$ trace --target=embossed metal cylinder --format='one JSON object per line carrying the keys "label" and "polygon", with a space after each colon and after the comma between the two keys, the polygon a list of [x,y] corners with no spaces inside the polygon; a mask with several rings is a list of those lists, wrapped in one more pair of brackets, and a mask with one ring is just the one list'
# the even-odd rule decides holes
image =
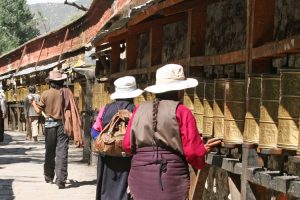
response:
{"label": "embossed metal cylinder", "polygon": [[278,114],[278,141],[277,145],[281,148],[291,150],[298,150],[299,128],[299,119],[300,113],[299,115],[300,101],[300,71],[292,70],[281,70],[280,76],[281,80],[280,93],[279,109]]}
{"label": "embossed metal cylinder", "polygon": [[245,120],[245,124],[244,128],[243,139],[245,143],[257,144],[259,141],[259,120],[260,112],[261,92],[261,76],[255,75],[249,75],[248,79],[248,83],[247,92],[248,95],[246,99],[246,106],[247,110]]}
{"label": "embossed metal cylinder", "polygon": [[187,107],[193,112],[194,108],[194,98],[195,88],[190,88],[188,89],[187,89],[184,91],[183,104]]}
{"label": "embossed metal cylinder", "polygon": [[243,131],[244,127],[245,109],[245,80],[231,79],[227,79],[225,83],[225,100],[224,115],[225,123],[224,142],[227,144],[239,144],[243,143]]}
{"label": "embossed metal cylinder", "polygon": [[203,128],[204,110],[204,101],[203,103],[204,97],[204,84],[203,80],[198,80],[198,85],[195,89],[194,92],[194,116],[196,120],[197,126],[199,133],[203,134]]}
{"label": "embossed metal cylinder", "polygon": [[224,109],[225,89],[225,79],[215,79],[214,88],[215,86],[214,92],[214,96],[213,115],[213,125],[214,133],[213,133],[215,138],[223,139],[224,137],[224,132],[225,128],[224,121]]}
{"label": "embossed metal cylinder", "polygon": [[280,81],[280,77],[275,75],[262,75],[261,89],[262,91],[260,112],[259,129],[260,127],[259,142],[259,148],[268,149],[277,148],[278,128],[278,113],[279,99]]}
{"label": "embossed metal cylinder", "polygon": [[[143,93],[137,97],[135,98],[134,99],[134,104],[138,104],[138,105],[146,101],[147,96],[145,92]],[[138,88],[146,88],[147,86],[148,85],[144,84],[139,83],[138,86]]]}
{"label": "embossed metal cylinder", "polygon": [[204,83],[204,108],[203,127],[203,132],[202,136],[205,138],[208,138],[213,136],[213,107],[214,89],[214,82],[211,80],[206,80]]}

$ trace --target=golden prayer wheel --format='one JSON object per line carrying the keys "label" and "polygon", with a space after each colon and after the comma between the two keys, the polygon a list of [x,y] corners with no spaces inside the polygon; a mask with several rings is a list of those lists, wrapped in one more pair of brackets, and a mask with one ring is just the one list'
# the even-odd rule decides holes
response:
{"label": "golden prayer wheel", "polygon": [[[137,105],[138,105],[146,101],[147,101],[147,97],[146,93],[142,93],[142,94],[135,98],[134,99],[134,104]],[[138,88],[145,88],[146,87],[145,84],[139,84]]]}
{"label": "golden prayer wheel", "polygon": [[300,113],[299,115],[300,101],[300,71],[292,70],[294,71],[288,70],[282,70],[280,76],[281,80],[280,93],[280,97],[278,115],[278,147],[285,149],[292,150],[299,150],[299,140],[298,142],[299,136],[299,119]]}
{"label": "golden prayer wheel", "polygon": [[81,84],[79,84],[81,83],[77,81],[75,82],[74,83],[74,96],[76,100],[77,98],[77,104],[79,111],[80,112],[84,110],[85,110],[85,99],[83,94],[85,90],[83,89]]}
{"label": "golden prayer wheel", "polygon": [[203,129],[204,111],[204,101],[203,103],[204,97],[204,82],[202,81],[198,81],[198,85],[195,89],[194,92],[194,116],[196,120],[197,126],[198,129],[201,134],[203,133]]}
{"label": "golden prayer wheel", "polygon": [[243,131],[244,127],[245,109],[245,81],[243,80],[231,79],[227,79],[225,82],[225,94],[224,119],[225,123],[224,142],[228,144],[239,144],[243,143]]}
{"label": "golden prayer wheel", "polygon": [[194,108],[194,98],[195,88],[190,88],[188,89],[187,89],[184,91],[183,104],[187,107],[193,112]]}
{"label": "golden prayer wheel", "polygon": [[280,77],[275,75],[262,75],[261,90],[261,98],[260,115],[259,126],[260,130],[259,137],[259,148],[266,148],[268,149],[277,147],[278,129],[278,113],[279,99],[280,81]]}
{"label": "golden prayer wheel", "polygon": [[261,92],[261,77],[259,76],[250,75],[248,79],[248,83],[247,92],[248,96],[246,102],[247,106],[247,110],[245,119],[245,123],[243,137],[244,142],[249,143],[253,143],[255,144],[259,142],[259,120],[260,112]]}
{"label": "golden prayer wheel", "polygon": [[216,138],[223,139],[224,137],[224,127],[225,129],[224,120],[224,109],[225,89],[225,79],[215,79],[214,87],[215,86],[214,92],[214,96],[213,115],[213,121],[214,137]]}
{"label": "golden prayer wheel", "polygon": [[105,87],[105,84],[107,83],[98,83],[94,84],[92,89],[93,93],[92,101],[93,107],[94,109],[98,109],[110,102],[110,97],[109,93]]}
{"label": "golden prayer wheel", "polygon": [[204,106],[203,128],[203,132],[202,136],[208,138],[213,136],[213,107],[214,89],[214,82],[210,80],[206,80],[204,83],[204,98],[203,102]]}
{"label": "golden prayer wheel", "polygon": [[146,92],[146,100],[149,101],[153,101],[155,98],[155,94],[148,92]]}
{"label": "golden prayer wheel", "polygon": [[9,90],[8,90],[6,94],[7,100],[9,102],[15,101],[13,99],[13,90],[11,89]]}
{"label": "golden prayer wheel", "polygon": [[278,121],[278,140],[277,144],[279,148],[281,148],[291,150],[297,150],[298,146],[299,125],[299,120],[294,118],[287,119],[289,118],[280,118],[279,116]]}
{"label": "golden prayer wheel", "polygon": [[138,96],[139,97],[134,98],[134,104],[140,104],[146,101],[146,94],[142,94]]}
{"label": "golden prayer wheel", "polygon": [[28,91],[27,89],[23,87],[19,87],[18,89],[17,87],[16,94],[16,101],[21,102],[19,101],[24,101],[25,97],[28,95]]}

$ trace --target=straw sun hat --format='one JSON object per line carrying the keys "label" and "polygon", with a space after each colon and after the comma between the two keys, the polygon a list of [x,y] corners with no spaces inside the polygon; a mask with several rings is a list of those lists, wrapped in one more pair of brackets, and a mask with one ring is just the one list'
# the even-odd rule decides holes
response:
{"label": "straw sun hat", "polygon": [[170,91],[182,90],[195,87],[198,85],[198,81],[196,79],[190,78],[185,78],[184,71],[182,66],[177,64],[168,64],[156,70],[156,84],[148,87],[143,90],[153,93],[162,93]]}
{"label": "straw sun hat", "polygon": [[132,76],[127,76],[119,78],[114,82],[115,88],[115,92],[111,94],[110,98],[113,100],[118,99],[125,99],[137,97],[143,93],[143,90],[137,88],[135,78]]}
{"label": "straw sun hat", "polygon": [[63,80],[67,78],[67,75],[66,74],[62,74],[59,70],[55,70],[55,69],[51,71],[50,70],[49,75],[46,79],[46,81],[59,81]]}

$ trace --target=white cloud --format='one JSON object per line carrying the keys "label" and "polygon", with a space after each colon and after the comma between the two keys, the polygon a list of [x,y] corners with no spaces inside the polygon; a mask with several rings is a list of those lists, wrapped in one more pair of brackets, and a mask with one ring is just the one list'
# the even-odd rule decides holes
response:
{"label": "white cloud", "polygon": [[62,3],[65,1],[63,0],[27,0],[27,4],[31,4],[42,3]]}

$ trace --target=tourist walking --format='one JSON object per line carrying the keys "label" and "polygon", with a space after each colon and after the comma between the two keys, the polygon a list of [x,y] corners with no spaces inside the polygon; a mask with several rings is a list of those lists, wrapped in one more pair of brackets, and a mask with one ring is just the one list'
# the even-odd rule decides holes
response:
{"label": "tourist walking", "polygon": [[[128,191],[128,176],[130,168],[131,159],[129,156],[121,157],[117,157],[105,155],[99,153],[97,168],[97,181],[96,200],[126,200],[130,199],[130,195]],[[130,76],[126,76],[118,79],[114,82],[115,88],[115,92],[110,95],[111,99],[114,100],[112,103],[106,105],[100,109],[97,119],[92,128],[91,134],[94,139],[98,136],[102,129],[109,123],[111,119],[118,111],[122,109],[126,109],[131,112],[134,110],[135,106],[133,102],[134,97],[141,95],[144,92],[136,87],[136,81],[134,77]]]}
{"label": "tourist walking", "polygon": [[32,100],[39,102],[40,100],[40,95],[38,94],[36,94],[36,87],[32,85],[30,85],[28,89],[29,91],[29,95],[25,98],[24,103],[24,110],[27,127],[26,130],[27,131],[26,140],[30,140],[33,138],[34,141],[38,141],[37,136],[38,138],[39,128],[39,120],[40,114],[36,112],[36,111],[32,105],[31,106]]}
{"label": "tourist walking", "polygon": [[79,115],[74,104],[74,98],[71,91],[67,88],[64,88],[64,82],[68,75],[60,73],[57,69],[49,72],[49,77],[46,79],[49,81],[50,89],[45,91],[41,94],[41,98],[39,102],[33,100],[32,104],[38,113],[44,112],[46,117],[45,124],[45,147],[46,149],[45,154],[44,173],[45,181],[48,183],[52,183],[56,174],[56,180],[55,182],[59,189],[65,188],[65,184],[68,176],[68,157],[69,139],[71,134],[74,134],[74,141],[77,146],[82,146],[82,140],[80,130],[80,125]]}
{"label": "tourist walking", "polygon": [[133,155],[131,165],[128,182],[133,199],[140,200],[184,200],[188,199],[189,187],[189,170],[188,163],[194,167],[200,169],[204,167],[205,163],[205,155],[210,151],[212,147],[220,143],[220,141],[213,139],[204,144],[197,129],[195,118],[190,110],[181,103],[184,89],[196,87],[198,83],[196,79],[186,78],[182,66],[175,64],[167,64],[156,71],[156,84],[152,86],[145,88],[146,91],[156,94],[156,100],[147,102],[140,105],[133,114],[128,125],[123,143],[123,147],[126,152]]}

